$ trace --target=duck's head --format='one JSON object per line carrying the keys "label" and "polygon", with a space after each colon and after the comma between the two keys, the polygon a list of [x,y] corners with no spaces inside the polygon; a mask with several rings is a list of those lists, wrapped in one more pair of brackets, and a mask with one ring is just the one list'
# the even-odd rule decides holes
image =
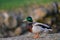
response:
{"label": "duck's head", "polygon": [[32,17],[28,16],[24,21],[30,22],[34,22],[33,21]]}
{"label": "duck's head", "polygon": [[29,30],[28,31],[32,32],[32,25],[33,21],[32,17],[29,16],[23,21],[27,22],[27,26],[25,27]]}

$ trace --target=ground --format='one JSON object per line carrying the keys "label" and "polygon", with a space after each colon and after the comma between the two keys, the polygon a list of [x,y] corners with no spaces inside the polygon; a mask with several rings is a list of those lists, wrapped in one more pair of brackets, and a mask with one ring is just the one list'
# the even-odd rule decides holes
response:
{"label": "ground", "polygon": [[[28,32],[27,34],[26,32],[26,34],[20,36],[7,38],[0,38],[0,40],[60,40],[60,33],[48,34],[47,36],[35,39],[34,38],[33,39],[31,35],[34,35],[32,34],[31,33],[30,36]],[[29,36],[26,36],[28,35],[29,35]]]}

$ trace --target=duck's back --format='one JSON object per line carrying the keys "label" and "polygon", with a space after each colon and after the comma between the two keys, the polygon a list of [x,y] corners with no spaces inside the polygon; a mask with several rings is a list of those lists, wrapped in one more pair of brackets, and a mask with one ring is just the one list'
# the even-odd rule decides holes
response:
{"label": "duck's back", "polygon": [[51,27],[50,26],[46,24],[40,23],[34,22],[36,23],[33,23],[34,26],[38,26],[44,28],[51,29]]}

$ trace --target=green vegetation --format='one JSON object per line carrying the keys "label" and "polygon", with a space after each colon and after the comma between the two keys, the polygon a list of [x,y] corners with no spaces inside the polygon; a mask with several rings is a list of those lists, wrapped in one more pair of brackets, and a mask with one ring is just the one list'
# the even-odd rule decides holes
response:
{"label": "green vegetation", "polygon": [[6,9],[8,10],[13,9],[20,7],[24,7],[26,5],[30,5],[36,3],[36,4],[47,3],[55,1],[58,1],[56,2],[60,1],[60,0],[0,0],[0,10],[3,9],[7,10]]}

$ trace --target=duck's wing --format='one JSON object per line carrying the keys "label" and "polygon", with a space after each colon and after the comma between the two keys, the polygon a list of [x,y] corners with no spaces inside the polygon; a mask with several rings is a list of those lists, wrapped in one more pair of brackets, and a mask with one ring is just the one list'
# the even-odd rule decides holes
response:
{"label": "duck's wing", "polygon": [[43,28],[51,29],[51,27],[49,25],[41,23],[36,23],[33,25],[38,26],[39,26]]}

